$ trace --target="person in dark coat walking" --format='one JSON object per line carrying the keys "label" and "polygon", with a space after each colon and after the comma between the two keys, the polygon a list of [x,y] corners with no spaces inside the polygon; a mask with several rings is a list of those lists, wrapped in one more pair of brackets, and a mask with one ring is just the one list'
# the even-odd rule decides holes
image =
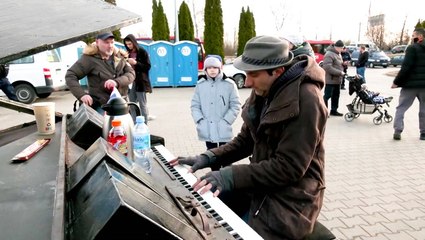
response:
{"label": "person in dark coat walking", "polygon": [[413,35],[412,33],[413,44],[407,47],[405,53],[405,58],[400,70],[395,78],[393,82],[392,88],[396,88],[401,87],[399,99],[399,105],[397,106],[393,126],[394,129],[393,140],[401,140],[401,134],[404,129],[404,114],[411,106],[416,97],[419,102],[419,120],[420,140],[425,140],[425,40],[424,42],[425,34],[425,28],[419,28],[414,30]]}
{"label": "person in dark coat walking", "polygon": [[[129,93],[129,101],[138,103],[141,111],[141,115],[144,116],[145,122],[146,124],[148,120],[148,115],[147,98],[146,93],[152,93],[152,89],[151,84],[149,77],[149,71],[151,67],[149,56],[146,50],[139,46],[134,35],[130,34],[124,38],[124,44],[129,54],[128,60],[127,60],[135,71],[136,74],[135,79]],[[130,112],[134,122],[136,118],[136,113],[134,109],[131,109]]]}
{"label": "person in dark coat walking", "polygon": [[248,223],[263,239],[302,239],[312,232],[322,205],[325,187],[324,176],[325,155],[323,143],[328,112],[323,100],[321,90],[324,86],[324,70],[307,54],[294,59],[287,42],[271,36],[257,36],[247,41],[243,54],[234,61],[234,67],[245,71],[247,75],[245,86],[253,89],[242,110],[243,124],[239,134],[225,145],[207,151],[200,155],[189,157],[179,157],[171,161],[171,165],[186,164],[191,166],[190,173],[219,162],[226,166],[249,156],[250,164],[235,164],[204,174],[193,186],[195,192],[202,188],[201,194],[211,190],[215,196],[225,193],[248,196],[239,198],[239,205],[247,205],[246,214]]}

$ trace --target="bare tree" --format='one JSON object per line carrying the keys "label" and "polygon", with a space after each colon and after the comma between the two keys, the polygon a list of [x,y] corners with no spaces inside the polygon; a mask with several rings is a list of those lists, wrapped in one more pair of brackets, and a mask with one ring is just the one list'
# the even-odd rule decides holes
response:
{"label": "bare tree", "polygon": [[[198,5],[195,5],[195,0],[192,0],[192,11],[194,22],[195,33],[195,37],[200,37],[199,33],[202,33],[203,31],[204,15],[203,8],[205,7],[201,6],[200,8],[196,8],[200,6]],[[205,1],[197,1],[198,4],[201,2],[205,3]]]}
{"label": "bare tree", "polygon": [[279,5],[278,6],[274,5],[271,8],[272,15],[274,16],[274,20],[275,24],[276,32],[281,32],[282,29],[284,25],[284,23],[287,17],[289,12],[286,5],[286,1],[279,1]]}
{"label": "bare tree", "polygon": [[385,25],[383,24],[379,25],[373,26],[369,26],[368,30],[367,31],[367,35],[372,42],[376,44],[379,48],[384,48],[385,46],[384,38],[385,34]]}
{"label": "bare tree", "polygon": [[407,18],[407,14],[406,16],[403,23],[400,36],[399,45],[403,44],[403,42],[405,34],[405,30]]}

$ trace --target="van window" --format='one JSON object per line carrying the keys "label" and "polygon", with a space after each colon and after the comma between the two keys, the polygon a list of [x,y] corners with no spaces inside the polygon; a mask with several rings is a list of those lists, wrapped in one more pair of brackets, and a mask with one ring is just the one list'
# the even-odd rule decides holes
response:
{"label": "van window", "polygon": [[46,60],[51,63],[54,62],[60,62],[60,58],[58,53],[54,50],[49,50],[51,51],[46,51],[46,58],[47,58]]}
{"label": "van window", "polygon": [[29,56],[19,59],[15,60],[10,62],[9,64],[25,64],[34,63],[34,56],[32,55],[30,56]]}

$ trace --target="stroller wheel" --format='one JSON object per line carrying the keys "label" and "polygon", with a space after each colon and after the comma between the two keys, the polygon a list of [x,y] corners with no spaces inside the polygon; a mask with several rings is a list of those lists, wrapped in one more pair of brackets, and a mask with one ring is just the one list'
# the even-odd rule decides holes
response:
{"label": "stroller wheel", "polygon": [[350,112],[348,114],[347,112],[344,116],[344,119],[348,122],[354,121],[353,120],[355,117],[355,115]]}
{"label": "stroller wheel", "polygon": [[386,123],[390,123],[393,119],[394,118],[390,115],[386,115],[388,116],[384,116],[384,120]]}
{"label": "stroller wheel", "polygon": [[375,117],[373,120],[373,123],[376,125],[380,125],[382,122],[382,117],[378,116],[379,117]]}
{"label": "stroller wheel", "polygon": [[360,115],[360,113],[355,113],[353,117],[356,118],[358,118]]}

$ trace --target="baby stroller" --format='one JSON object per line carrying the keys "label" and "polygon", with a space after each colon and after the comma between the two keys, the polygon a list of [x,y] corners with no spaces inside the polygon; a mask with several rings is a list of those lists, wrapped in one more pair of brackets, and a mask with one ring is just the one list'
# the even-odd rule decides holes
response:
{"label": "baby stroller", "polygon": [[379,115],[372,119],[375,125],[380,125],[382,122],[382,118],[385,122],[389,123],[393,120],[393,116],[389,115],[386,109],[384,109],[384,104],[389,107],[389,102],[391,102],[394,97],[382,97],[378,93],[368,90],[366,85],[364,83],[362,76],[358,75],[353,76],[345,76],[349,83],[349,93],[350,97],[353,93],[356,93],[356,96],[351,103],[347,105],[349,112],[344,115],[346,121],[350,122],[357,118],[362,114],[373,114],[378,111]]}

